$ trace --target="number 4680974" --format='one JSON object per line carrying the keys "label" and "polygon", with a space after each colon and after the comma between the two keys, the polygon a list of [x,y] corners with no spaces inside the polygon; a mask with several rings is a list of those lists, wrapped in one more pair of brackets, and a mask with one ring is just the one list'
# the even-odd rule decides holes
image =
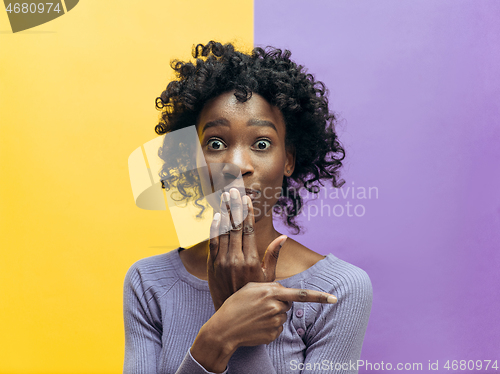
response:
{"label": "number 4680974", "polygon": [[[464,360],[455,360],[451,361],[449,360],[445,363],[444,368],[448,370],[458,371],[459,370],[463,371],[466,370],[470,371],[475,370],[483,370],[494,369],[495,371],[499,369],[498,365],[497,360],[494,361],[490,360],[475,360],[477,361],[471,360],[468,361]],[[483,362],[484,361],[484,365]]]}
{"label": "number 4680974", "polygon": [[58,2],[54,7],[54,3],[8,3],[6,10],[9,13],[41,13],[57,12],[57,13],[61,12],[60,5]]}

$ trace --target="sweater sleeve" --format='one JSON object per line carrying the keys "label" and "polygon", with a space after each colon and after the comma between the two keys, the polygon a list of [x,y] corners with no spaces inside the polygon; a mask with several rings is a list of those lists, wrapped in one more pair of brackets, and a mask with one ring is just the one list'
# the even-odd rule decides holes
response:
{"label": "sweater sleeve", "polygon": [[[145,292],[146,287],[140,273],[138,268],[135,263],[129,270],[126,275],[124,283],[124,300],[123,304],[125,339],[125,353],[123,374],[143,374],[145,373],[152,374],[163,371],[157,367],[162,347],[162,326],[159,307],[152,296]],[[188,350],[181,364],[175,374],[215,374],[206,370],[193,358]]]}
{"label": "sweater sleeve", "polygon": [[372,286],[368,275],[362,269],[356,268],[354,270],[337,277],[334,281],[335,285],[334,289],[324,289],[323,291],[335,294],[339,300],[337,304],[309,304],[311,309],[314,305],[321,310],[318,316],[312,321],[305,338],[307,348],[303,367],[300,373],[322,373],[326,370],[335,373],[358,373],[357,362],[360,358],[363,341],[372,305]]}
{"label": "sweater sleeve", "polygon": [[125,353],[123,374],[157,373],[157,364],[161,349],[161,344],[162,327],[155,323],[148,304],[144,290],[141,274],[135,263],[128,271],[125,277],[123,305],[125,338]]}
{"label": "sweater sleeve", "polygon": [[[218,374],[216,373],[210,372],[208,371],[192,357],[192,356],[189,349],[188,352],[184,358],[184,359],[176,373],[177,374],[191,373],[194,374]],[[226,367],[226,370],[222,373],[220,374],[228,374],[228,370]]]}

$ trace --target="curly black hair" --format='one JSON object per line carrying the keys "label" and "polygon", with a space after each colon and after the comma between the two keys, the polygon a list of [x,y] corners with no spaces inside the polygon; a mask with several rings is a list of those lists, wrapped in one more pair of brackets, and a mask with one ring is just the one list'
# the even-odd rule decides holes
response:
{"label": "curly black hair", "polygon": [[[256,93],[281,110],[286,126],[285,146],[294,148],[296,160],[293,175],[284,178],[281,196],[273,209],[274,213],[282,216],[284,223],[294,229],[296,235],[302,230],[295,220],[303,205],[302,197],[296,192],[303,187],[312,194],[318,194],[323,180],[330,180],[333,187],[339,188],[346,182],[339,178],[339,170],[345,157],[345,152],[335,131],[336,117],[328,108],[327,88],[303,67],[290,60],[291,52],[271,47],[256,48],[249,54],[236,51],[233,45],[210,41],[207,45],[199,44],[193,47],[192,55],[197,60],[193,63],[174,60],[170,64],[176,73],[177,80],[172,81],[156,100],[156,108],[161,111],[159,123],[155,126],[155,132],[159,135],[197,124],[198,117],[207,101],[233,89],[237,101],[244,102],[251,98],[252,93]],[[183,199],[196,199],[195,203],[201,210],[198,217],[202,215],[205,207],[198,202],[203,195],[198,174],[194,166],[183,163],[191,151],[182,144],[164,144],[159,151],[160,158],[167,162],[160,172],[163,187],[169,190],[175,184]]]}

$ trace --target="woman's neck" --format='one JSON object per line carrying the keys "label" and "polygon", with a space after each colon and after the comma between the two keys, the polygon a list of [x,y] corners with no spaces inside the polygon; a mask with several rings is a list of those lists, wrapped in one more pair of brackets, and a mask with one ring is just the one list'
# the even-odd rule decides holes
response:
{"label": "woman's neck", "polygon": [[275,239],[281,235],[278,231],[275,230],[273,223],[272,216],[268,217],[264,217],[255,223],[255,228],[254,226],[258,253],[261,260],[263,259],[265,252],[269,244]]}

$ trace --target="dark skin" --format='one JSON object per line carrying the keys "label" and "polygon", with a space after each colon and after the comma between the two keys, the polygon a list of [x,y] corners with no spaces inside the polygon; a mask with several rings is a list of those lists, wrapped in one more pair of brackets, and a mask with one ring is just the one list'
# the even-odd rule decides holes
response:
{"label": "dark skin", "polygon": [[[284,176],[291,176],[296,159],[293,149],[285,146],[285,123],[281,112],[256,93],[245,104],[237,101],[233,92],[227,92],[207,102],[200,115],[197,128],[202,149],[215,189],[228,185],[237,178],[240,172],[245,186],[232,188],[221,196],[220,207],[213,207],[216,212],[211,228],[210,239],[180,252],[180,258],[189,273],[208,282],[216,312],[200,330],[190,352],[196,360],[209,371],[218,372],[224,371],[231,356],[238,347],[268,344],[278,337],[293,301],[332,303],[337,301],[333,295],[315,291],[286,288],[273,281],[290,277],[307,269],[324,257],[280,233],[273,226],[272,207],[277,202]],[[245,187],[260,191],[260,196],[245,196]]]}

